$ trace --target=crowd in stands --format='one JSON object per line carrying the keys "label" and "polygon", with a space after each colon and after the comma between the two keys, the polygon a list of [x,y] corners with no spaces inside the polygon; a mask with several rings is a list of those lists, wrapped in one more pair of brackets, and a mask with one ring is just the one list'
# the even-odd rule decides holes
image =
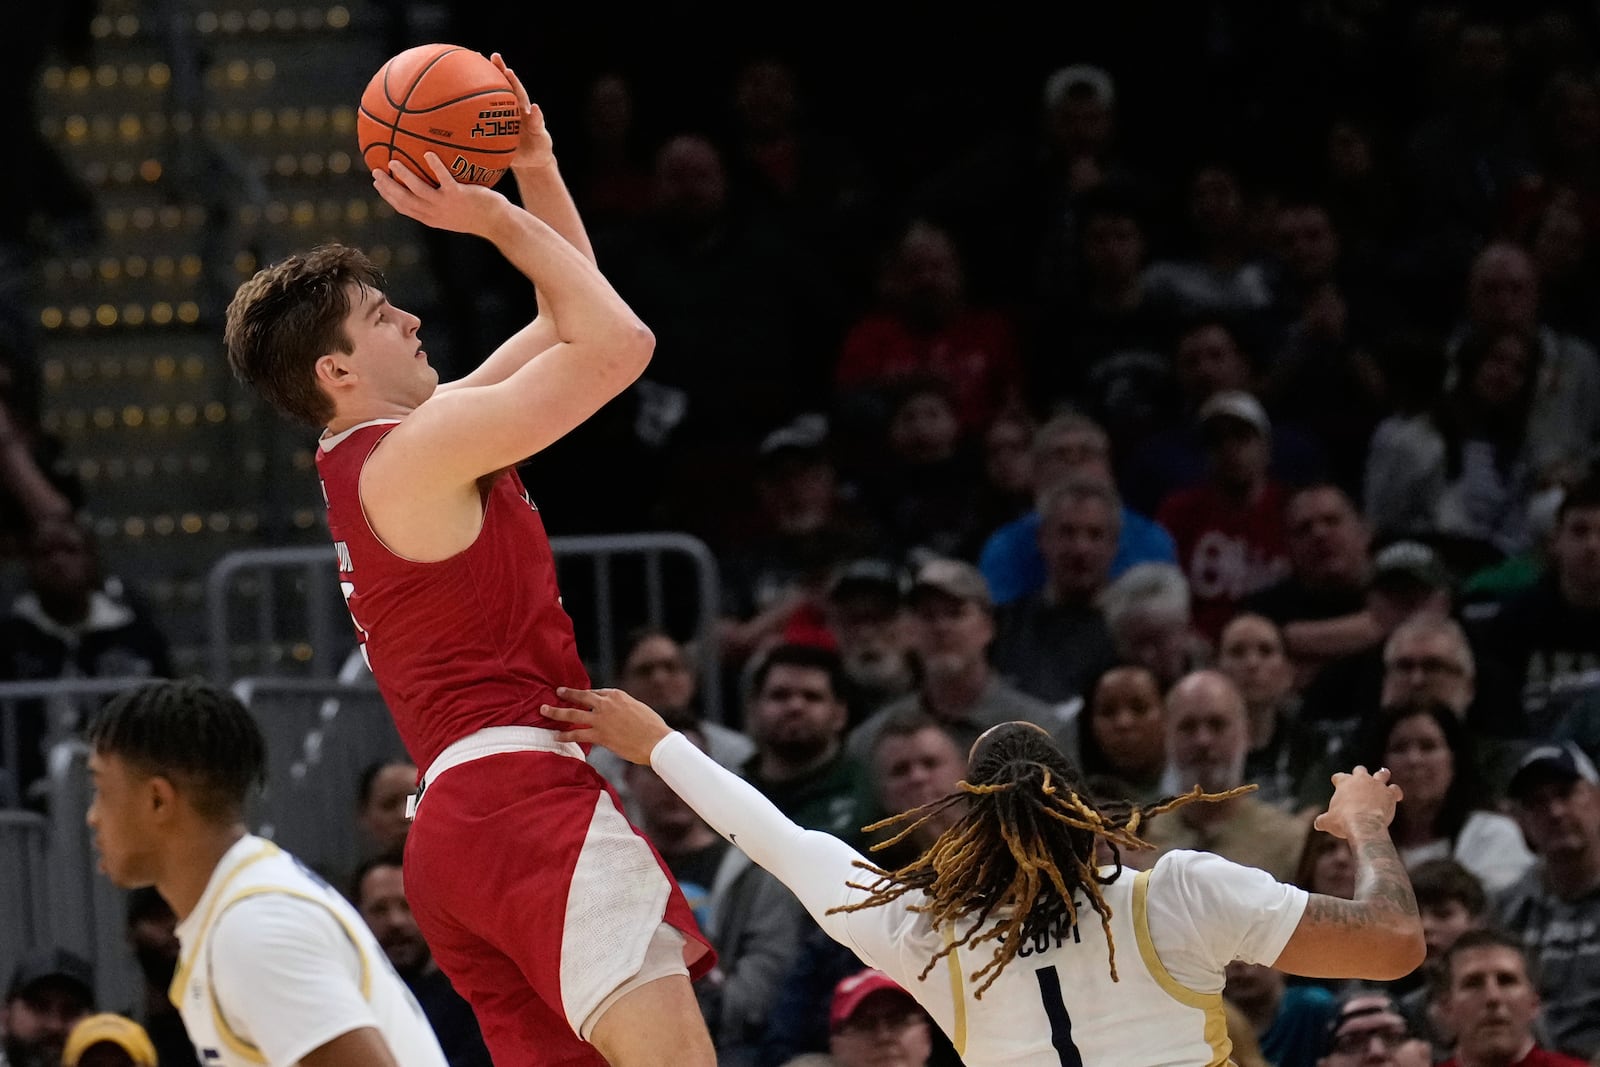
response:
{"label": "crowd in stands", "polygon": [[[1294,980],[1265,967],[1234,965],[1225,990],[1237,1063],[1290,1067],[1600,1064],[1600,142],[1600,26],[1582,5],[1296,3],[1246,15],[1244,4],[1206,3],[1129,37],[1102,57],[1069,47],[1023,92],[984,101],[990,123],[914,123],[939,141],[901,159],[908,134],[882,132],[916,108],[909,87],[854,124],[820,122],[842,94],[824,66],[767,52],[737,64],[705,122],[653,130],[640,118],[657,83],[615,68],[589,75],[567,111],[549,111],[557,149],[606,273],[658,337],[645,378],[523,473],[553,533],[688,530],[713,547],[725,586],[716,636],[726,707],[703,707],[687,636],[656,628],[629,636],[615,678],[799,822],[869,847],[886,839],[865,826],[953,792],[974,737],[998,721],[1033,721],[1073,754],[1096,797],[1145,803],[1195,787],[1257,791],[1156,819],[1127,865],[1146,868],[1165,848],[1207,849],[1317,892],[1354,896],[1354,866],[1346,844],[1310,827],[1340,769],[1387,766],[1405,794],[1392,828],[1423,913],[1429,956],[1413,975],[1385,986]],[[594,760],[680,880],[721,957],[698,991],[724,1065],[951,1065],[955,1052],[903,991],[824,937],[785,889],[716,835],[652,774],[596,753]],[[0,412],[8,545],[26,565],[26,586],[0,625],[0,679],[164,673],[166,651],[135,596],[99,574],[74,487],[52,477],[51,445],[10,401]],[[10,1067],[49,1064],[182,1062],[158,996],[107,1022],[81,960],[20,961],[1,1017]],[[459,1064],[487,1063],[470,1015],[436,971],[404,904],[396,813],[416,769],[387,765],[360,783],[364,853],[340,876]],[[43,708],[9,777],[21,803],[42,774]],[[931,823],[873,858],[891,868],[940,830]],[[126,1051],[126,1059],[91,1060],[73,1024]],[[440,326],[460,339],[497,326],[489,314]],[[161,965],[134,939],[156,989]]]}

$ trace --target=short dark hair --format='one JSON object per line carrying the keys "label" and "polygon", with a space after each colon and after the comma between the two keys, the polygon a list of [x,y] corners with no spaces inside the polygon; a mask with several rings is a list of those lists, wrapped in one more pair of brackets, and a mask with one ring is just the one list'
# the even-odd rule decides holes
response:
{"label": "short dark hair", "polygon": [[369,856],[359,863],[351,876],[347,891],[347,897],[351,903],[359,909],[361,902],[361,890],[366,877],[374,870],[391,867],[403,870],[403,853],[399,848],[380,852]]}
{"label": "short dark hair", "polygon": [[1527,977],[1537,987],[1538,981],[1535,962],[1522,942],[1508,932],[1490,927],[1466,931],[1445,952],[1440,968],[1440,982],[1443,989],[1448,991],[1453,983],[1453,965],[1456,957],[1467,951],[1486,948],[1502,948],[1515,952],[1523,961]]}
{"label": "short dark hair", "polygon": [[233,694],[200,678],[151,682],[116,695],[103,706],[86,732],[87,741],[96,752],[118,756],[149,774],[173,780],[200,815],[216,821],[230,821],[240,817],[253,790],[265,782],[266,743],[253,717]]}
{"label": "short dark hair", "polygon": [[280,412],[303,423],[321,427],[333,416],[333,403],[318,385],[314,368],[317,359],[331,351],[351,352],[354,347],[343,326],[350,309],[348,286],[354,284],[383,293],[387,286],[381,271],[359,250],[333,242],[263,268],[238,288],[227,309],[224,336],[229,363],[237,379],[252,386]]}
{"label": "short dark hair", "polygon": [[376,760],[366,765],[360,773],[357,785],[357,812],[364,810],[370,802],[378,775],[385,769],[392,766],[413,766],[407,757],[389,757]]}
{"label": "short dark hair", "polygon": [[1421,862],[1410,873],[1413,892],[1419,908],[1424,911],[1436,911],[1451,903],[1459,903],[1475,919],[1483,916],[1487,909],[1487,894],[1481,881],[1457,861],[1445,858]]}
{"label": "short dark hair", "polygon": [[790,643],[776,646],[766,653],[755,668],[751,678],[751,693],[759,697],[773,668],[783,666],[822,671],[828,675],[832,698],[844,701],[846,680],[840,656],[834,650],[814,645]]}
{"label": "short dark hair", "polygon": [[870,749],[874,758],[884,742],[888,739],[910,737],[928,730],[936,730],[952,740],[959,750],[963,747],[953,732],[943,723],[917,707],[909,707],[898,710],[887,717],[872,739]]}
{"label": "short dark hair", "polygon": [[1558,525],[1564,520],[1569,512],[1575,510],[1589,510],[1600,509],[1600,477],[1591,474],[1566,491],[1558,508],[1556,520]]}

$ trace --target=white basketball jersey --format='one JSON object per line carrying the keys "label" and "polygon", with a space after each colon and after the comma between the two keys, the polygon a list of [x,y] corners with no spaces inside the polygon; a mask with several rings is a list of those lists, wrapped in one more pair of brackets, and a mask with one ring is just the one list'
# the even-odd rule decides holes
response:
{"label": "white basketball jersey", "polygon": [[[950,1037],[966,1063],[1078,1067],[1104,1065],[1223,1065],[1231,1052],[1221,996],[1188,990],[1169,975],[1156,954],[1149,933],[1146,908],[1149,873],[1128,871],[1101,891],[1111,911],[1110,929],[1115,942],[1118,982],[1111,982],[1107,940],[1098,915],[1080,894],[1077,925],[1025,944],[978,1000],[970,977],[992,958],[993,942],[951,953],[921,984],[913,980],[922,967],[898,975]],[[900,963],[927,962],[935,943],[907,946]],[[949,991],[939,996],[930,987],[943,983]]]}
{"label": "white basketball jersey", "polygon": [[[183,951],[170,993],[203,1065],[288,1067],[305,1054],[343,1034],[369,1025],[381,1033],[400,1067],[445,1067],[445,1060],[428,1021],[358,913],[344,898],[290,855],[268,841],[247,835],[231,848],[218,865],[198,905],[177,929]],[[250,944],[250,952],[228,951],[229,945]]]}

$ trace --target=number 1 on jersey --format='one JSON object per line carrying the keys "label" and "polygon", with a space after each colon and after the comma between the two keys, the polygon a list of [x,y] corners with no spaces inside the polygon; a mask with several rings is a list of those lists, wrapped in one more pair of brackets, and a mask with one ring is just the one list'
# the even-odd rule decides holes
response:
{"label": "number 1 on jersey", "polygon": [[1061,1067],[1084,1067],[1081,1054],[1072,1040],[1070,1017],[1063,999],[1057,968],[1053,965],[1037,968],[1035,972],[1045,1012],[1050,1024],[1052,1044],[1056,1049]]}

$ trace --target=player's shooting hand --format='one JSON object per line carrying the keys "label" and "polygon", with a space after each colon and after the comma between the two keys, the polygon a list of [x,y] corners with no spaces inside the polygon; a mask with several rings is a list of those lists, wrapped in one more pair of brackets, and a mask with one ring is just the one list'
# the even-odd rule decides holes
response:
{"label": "player's shooting hand", "polygon": [[558,733],[558,740],[599,744],[632,763],[648,765],[656,743],[673,732],[653,709],[619,689],[585,690],[557,687],[557,695],[570,706],[543,705],[541,715],[571,724],[576,728]]}
{"label": "player's shooting hand", "polygon": [[531,98],[513,69],[506,65],[501,54],[497,52],[491,55],[491,61],[507,78],[515,94],[522,117],[519,146],[510,163],[513,168],[534,169],[550,165],[555,159],[552,139],[545,125],[542,109],[531,102]]}
{"label": "player's shooting hand", "polygon": [[483,235],[496,205],[509,204],[502,195],[482,186],[458,183],[437,154],[429,152],[424,155],[424,163],[433,175],[435,184],[430,184],[399,160],[390,160],[387,170],[373,170],[373,184],[380,196],[398,212],[434,228]]}
{"label": "player's shooting hand", "polygon": [[1390,783],[1390,771],[1382,767],[1374,774],[1358,765],[1351,773],[1336,773],[1331,777],[1335,788],[1326,812],[1316,818],[1314,824],[1316,828],[1344,839],[1374,827],[1381,833],[1393,819],[1396,804],[1404,797],[1400,787]]}

